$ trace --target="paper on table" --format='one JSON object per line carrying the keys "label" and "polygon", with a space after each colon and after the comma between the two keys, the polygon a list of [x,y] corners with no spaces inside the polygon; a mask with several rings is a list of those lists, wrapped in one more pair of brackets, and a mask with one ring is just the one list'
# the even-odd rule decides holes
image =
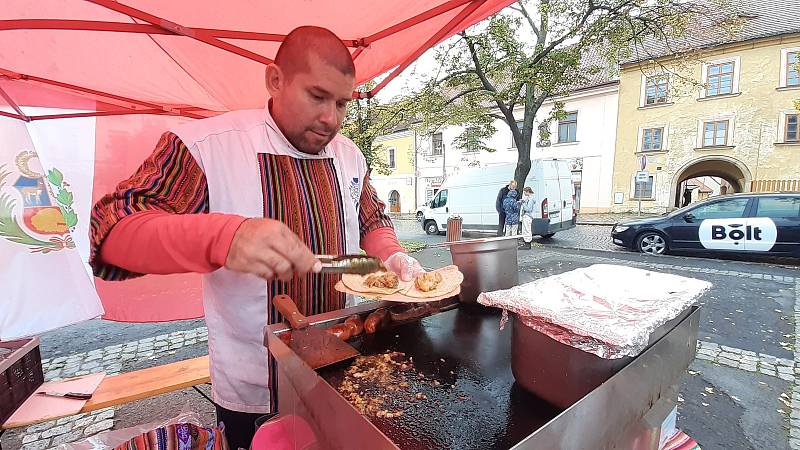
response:
{"label": "paper on table", "polygon": [[[40,395],[34,393],[23,404],[3,425],[3,428],[13,428],[51,420],[79,413],[87,401]],[[94,393],[105,376],[105,372],[102,372],[62,381],[48,382],[39,387],[35,392],[52,391],[62,393],[70,392],[85,393]]]}

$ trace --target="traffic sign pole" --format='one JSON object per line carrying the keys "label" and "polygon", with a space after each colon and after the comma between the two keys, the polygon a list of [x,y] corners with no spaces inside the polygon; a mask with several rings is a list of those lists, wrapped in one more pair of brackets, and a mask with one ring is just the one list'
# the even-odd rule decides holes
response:
{"label": "traffic sign pole", "polygon": [[639,185],[638,206],[638,216],[641,216],[642,204],[642,199],[643,189],[648,179],[649,174],[646,172],[647,164],[647,155],[639,155],[639,170],[636,174],[636,184]]}

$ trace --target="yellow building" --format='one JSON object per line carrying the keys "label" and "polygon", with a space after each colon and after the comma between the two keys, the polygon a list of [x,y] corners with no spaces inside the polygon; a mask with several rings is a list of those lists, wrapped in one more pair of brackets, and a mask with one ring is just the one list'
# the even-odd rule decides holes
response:
{"label": "yellow building", "polygon": [[[748,16],[736,38],[720,45],[704,44],[705,50],[679,56],[666,56],[645,62],[630,62],[621,66],[618,119],[612,197],[614,211],[631,211],[638,207],[638,198],[642,196],[642,209],[651,212],[663,212],[682,206],[697,196],[695,180],[713,176],[721,182],[723,193],[757,191],[800,190],[800,121],[793,102],[800,97],[800,75],[795,64],[800,54],[800,11],[787,12],[793,19],[776,20],[772,15],[758,11],[758,15]],[[641,170],[642,156],[646,156],[645,171],[636,183],[636,172]]]}
{"label": "yellow building", "polygon": [[410,130],[401,130],[390,134],[378,137],[373,144],[381,146],[382,159],[387,162],[390,172],[387,176],[373,170],[370,180],[377,192],[378,196],[386,203],[388,212],[399,213],[414,213],[417,208],[415,195],[416,191],[416,181],[414,165],[415,145],[415,133]]}

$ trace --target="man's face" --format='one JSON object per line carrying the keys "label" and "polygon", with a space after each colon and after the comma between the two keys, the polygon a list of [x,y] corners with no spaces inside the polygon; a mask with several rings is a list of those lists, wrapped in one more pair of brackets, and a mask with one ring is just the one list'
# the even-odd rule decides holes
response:
{"label": "man's face", "polygon": [[284,75],[277,85],[268,69],[267,76],[267,85],[272,97],[272,114],[287,139],[300,151],[313,154],[319,153],[338,133],[346,113],[347,104],[351,100],[355,81],[354,77],[343,73],[335,67],[327,63],[314,53],[309,53],[308,58],[308,71],[299,71],[287,79]]}
{"label": "man's face", "polygon": [[513,181],[509,183],[509,189],[514,190],[516,190],[517,186],[517,183],[514,181]]}

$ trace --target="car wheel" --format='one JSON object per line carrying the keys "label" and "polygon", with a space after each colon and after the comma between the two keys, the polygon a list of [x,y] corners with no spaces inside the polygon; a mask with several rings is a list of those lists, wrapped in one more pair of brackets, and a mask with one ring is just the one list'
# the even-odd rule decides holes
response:
{"label": "car wheel", "polygon": [[416,214],[416,218],[418,222],[422,222],[424,216],[422,212],[417,212]]}
{"label": "car wheel", "polygon": [[439,230],[437,225],[435,221],[431,220],[429,220],[429,221],[425,223],[425,230],[428,235],[437,235],[439,234]]}
{"label": "car wheel", "polygon": [[637,239],[636,244],[636,249],[642,253],[657,255],[661,255],[666,253],[668,249],[666,238],[660,233],[652,231],[642,233]]}

